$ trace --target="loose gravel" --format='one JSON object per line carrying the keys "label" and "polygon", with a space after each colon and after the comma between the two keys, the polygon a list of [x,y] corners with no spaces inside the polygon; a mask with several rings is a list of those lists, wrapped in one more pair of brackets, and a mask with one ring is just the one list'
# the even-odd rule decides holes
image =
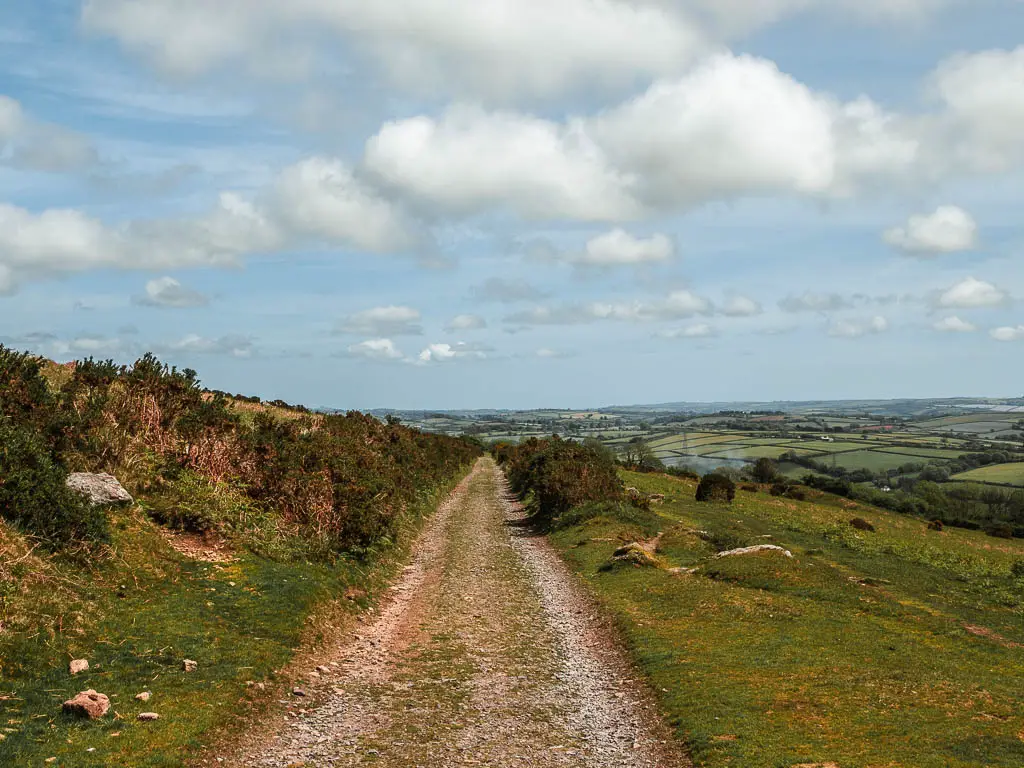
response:
{"label": "loose gravel", "polygon": [[320,671],[303,681],[316,691],[309,707],[296,707],[295,701],[283,701],[285,726],[270,734],[266,725],[256,724],[241,753],[224,759],[221,765],[266,767],[371,765],[404,768],[462,765],[501,766],[561,766],[587,768],[682,768],[689,765],[670,737],[598,611],[542,537],[533,536],[494,461],[485,458],[439,509],[420,538],[410,564],[392,589],[393,597]]}

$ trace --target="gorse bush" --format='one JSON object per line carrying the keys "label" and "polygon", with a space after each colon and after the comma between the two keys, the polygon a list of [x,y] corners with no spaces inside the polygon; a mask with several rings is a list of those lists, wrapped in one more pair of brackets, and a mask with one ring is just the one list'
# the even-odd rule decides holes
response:
{"label": "gorse bush", "polygon": [[720,501],[731,503],[735,497],[736,491],[736,485],[730,478],[718,473],[709,473],[702,478],[697,488],[695,497],[698,502],[705,502]]}
{"label": "gorse bush", "polygon": [[535,518],[543,524],[549,524],[561,515],[581,505],[591,502],[616,502],[623,499],[622,484],[618,477],[615,462],[608,454],[583,445],[555,437],[547,440],[531,439],[517,446],[502,443],[493,450],[496,458],[505,468],[513,491],[522,497],[528,499]]}
{"label": "gorse bush", "polygon": [[68,549],[108,541],[109,533],[106,518],[102,510],[93,508],[84,497],[66,487],[67,473],[55,460],[44,440],[27,428],[0,423],[0,517],[16,525],[32,537],[38,539],[51,549]]}
{"label": "gorse bush", "polygon": [[218,486],[228,483],[265,514],[272,511],[277,519],[272,528],[310,545],[290,549],[317,553],[324,559],[367,551],[392,539],[397,521],[423,499],[422,493],[446,484],[481,451],[478,444],[444,436],[423,434],[394,422],[384,423],[360,413],[324,416],[300,409],[249,412],[247,420],[224,394],[204,391],[194,370],[169,367],[148,354],[129,367],[89,359],[61,369],[61,383],[48,386],[38,360],[0,347],[0,417],[12,428],[41,436],[30,450],[17,441],[0,475],[0,484],[28,494],[20,473],[31,471],[55,481],[39,483],[48,495],[33,492],[30,518],[43,520],[47,508],[55,521],[47,536],[63,536],[65,541],[97,538],[102,513],[90,513],[89,524],[70,524],[61,515],[79,516],[79,511],[66,503],[67,514],[56,509],[65,466],[80,471],[113,473],[132,491],[155,496],[150,514],[161,523],[190,531],[237,531],[248,516],[233,513],[238,493],[224,494]]}

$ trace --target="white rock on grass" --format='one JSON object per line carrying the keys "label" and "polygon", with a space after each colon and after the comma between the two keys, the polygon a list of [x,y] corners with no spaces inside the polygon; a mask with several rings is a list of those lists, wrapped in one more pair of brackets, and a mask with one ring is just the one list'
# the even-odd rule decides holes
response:
{"label": "white rock on grass", "polygon": [[136,700],[144,703],[149,701],[152,695],[151,692],[146,691],[138,694],[135,697]]}
{"label": "white rock on grass", "polygon": [[72,660],[69,665],[69,670],[71,675],[75,675],[89,670],[90,666],[88,660],[82,659],[75,660]]}
{"label": "white rock on grass", "polygon": [[67,487],[82,494],[87,497],[91,504],[98,506],[114,504],[133,504],[133,498],[122,486],[116,478],[108,474],[72,473],[66,480]]}
{"label": "white rock on grass", "polygon": [[137,717],[137,721],[148,722],[155,721],[159,719],[159,714],[150,712],[140,713]]}
{"label": "white rock on grass", "polygon": [[182,667],[183,671],[187,673],[191,673],[197,671],[198,667],[198,663],[196,661],[188,659],[184,659],[182,663]]}
{"label": "white rock on grass", "polygon": [[791,552],[781,547],[774,545],[759,545],[755,546],[737,549],[718,553],[714,559],[718,559],[726,557],[754,554],[762,552],[778,552],[789,558],[793,557]]}

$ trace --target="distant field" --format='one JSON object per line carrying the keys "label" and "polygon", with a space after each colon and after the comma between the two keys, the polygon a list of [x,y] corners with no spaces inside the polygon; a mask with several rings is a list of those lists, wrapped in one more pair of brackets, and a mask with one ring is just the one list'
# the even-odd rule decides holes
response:
{"label": "distant field", "polygon": [[1024,462],[987,466],[956,475],[953,479],[957,480],[1004,484],[1024,486]]}
{"label": "distant field", "polygon": [[[835,464],[849,470],[865,469],[874,472],[883,472],[890,469],[895,469],[911,460],[911,457],[879,451],[864,450],[835,455]],[[824,459],[824,463],[830,463],[832,459]]]}
{"label": "distant field", "polygon": [[908,457],[943,459],[955,459],[964,454],[963,450],[920,448],[894,447],[879,447],[873,450],[881,452],[904,455]]}
{"label": "distant field", "polygon": [[795,449],[784,446],[736,446],[710,453],[702,453],[703,456],[711,458],[725,458],[755,460],[759,458],[767,458],[776,459],[786,452],[793,452],[800,456],[815,455],[815,452],[804,448]]}

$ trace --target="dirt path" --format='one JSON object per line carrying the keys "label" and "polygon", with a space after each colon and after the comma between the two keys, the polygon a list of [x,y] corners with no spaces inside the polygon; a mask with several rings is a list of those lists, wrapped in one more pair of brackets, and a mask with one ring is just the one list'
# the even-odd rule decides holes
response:
{"label": "dirt path", "polygon": [[592,605],[579,593],[567,571],[543,539],[532,537],[521,523],[522,512],[508,494],[503,476],[491,459],[482,459],[427,527],[390,601],[372,624],[366,626],[325,673],[319,704],[291,713],[286,725],[269,740],[254,732],[249,753],[224,759],[223,766],[344,766],[370,764],[400,768],[430,768],[454,765],[511,766],[577,766],[589,768],[670,768],[687,764],[666,745],[667,737],[620,654],[598,622]]}

